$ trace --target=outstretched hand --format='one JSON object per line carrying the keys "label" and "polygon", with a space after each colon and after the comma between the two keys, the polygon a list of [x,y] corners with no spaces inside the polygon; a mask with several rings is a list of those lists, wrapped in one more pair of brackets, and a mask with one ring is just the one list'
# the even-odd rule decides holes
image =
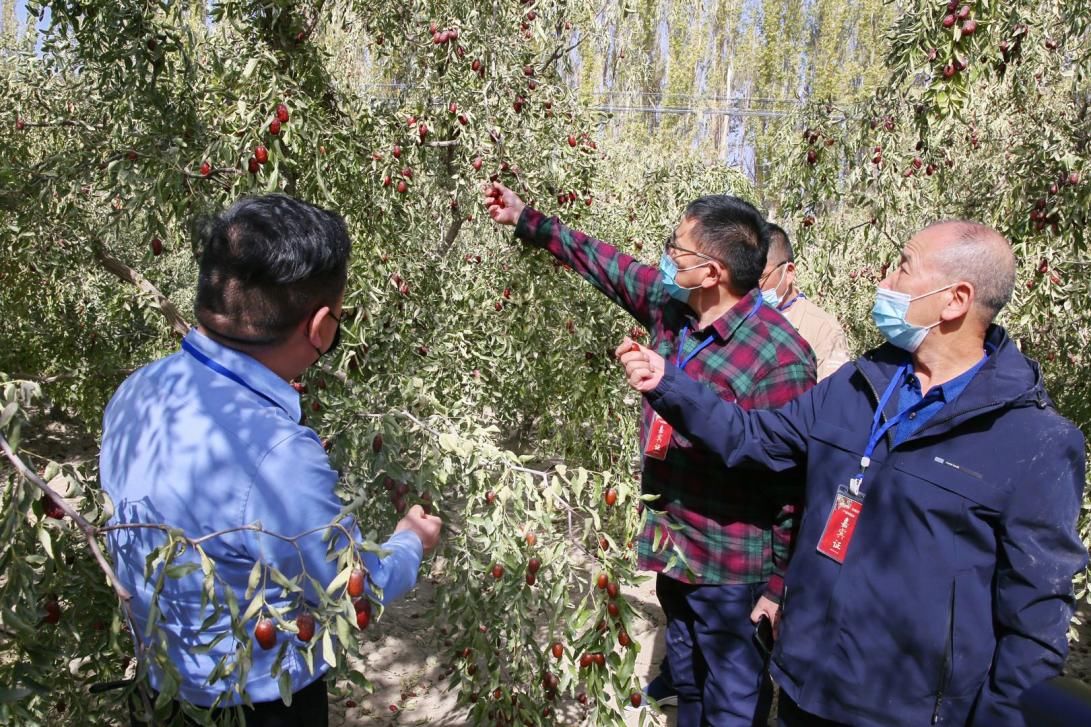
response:
{"label": "outstretched hand", "polygon": [[652,350],[635,343],[631,338],[626,337],[620,346],[616,349],[615,354],[623,366],[629,386],[641,393],[647,393],[652,391],[657,387],[665,372],[665,360],[659,354]]}
{"label": "outstretched hand", "polygon": [[414,532],[420,539],[425,552],[434,549],[438,543],[442,526],[442,520],[438,517],[427,514],[420,505],[414,505],[398,523],[395,529],[395,533],[407,530]]}
{"label": "outstretched hand", "polygon": [[506,225],[516,225],[525,206],[524,202],[511,190],[499,182],[493,182],[486,185],[484,193],[485,197],[485,203],[489,216],[498,223]]}

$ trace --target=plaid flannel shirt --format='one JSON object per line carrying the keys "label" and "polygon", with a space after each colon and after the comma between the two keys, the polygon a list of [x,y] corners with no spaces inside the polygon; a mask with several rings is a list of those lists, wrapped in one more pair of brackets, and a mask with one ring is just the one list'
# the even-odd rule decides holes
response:
{"label": "plaid flannel shirt", "polygon": [[[739,584],[767,582],[766,595],[779,602],[803,492],[803,472],[778,474],[744,469],[725,470],[705,451],[674,431],[665,460],[643,457],[642,492],[659,496],[647,504],[637,548],[639,566],[691,584]],[[780,407],[815,385],[816,363],[810,347],[778,311],[761,303],[760,289],[753,290],[711,325],[699,331],[691,308],[671,298],[662,283],[660,271],[527,206],[518,221],[515,236],[543,248],[568,265],[633,316],[650,332],[650,347],[673,360],[685,329],[682,357],[687,357],[710,336],[714,338],[685,366],[685,374],[711,387],[718,395],[747,409]],[[644,401],[640,429],[642,450],[655,411]]]}

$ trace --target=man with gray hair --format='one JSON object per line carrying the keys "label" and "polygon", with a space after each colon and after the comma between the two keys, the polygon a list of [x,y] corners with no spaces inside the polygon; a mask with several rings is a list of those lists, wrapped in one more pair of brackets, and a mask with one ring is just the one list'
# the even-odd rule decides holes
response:
{"label": "man with gray hair", "polygon": [[726,467],[760,467],[775,471],[806,467],[806,509],[787,574],[779,637],[772,654],[771,674],[780,685],[779,717],[781,725],[910,725],[933,724],[1024,725],[1017,703],[1024,689],[1059,674],[1067,653],[1067,629],[1074,607],[1072,577],[1088,564],[1076,527],[1084,486],[1084,439],[1077,427],[1057,413],[1044,389],[1038,364],[1024,357],[995,320],[1015,288],[1015,261],[1008,242],[994,230],[974,222],[946,221],[926,227],[907,242],[898,265],[878,286],[872,318],[887,341],[780,409],[745,411],[707,391],[654,352],[626,340],[617,351],[630,383],[675,430],[719,457]]}

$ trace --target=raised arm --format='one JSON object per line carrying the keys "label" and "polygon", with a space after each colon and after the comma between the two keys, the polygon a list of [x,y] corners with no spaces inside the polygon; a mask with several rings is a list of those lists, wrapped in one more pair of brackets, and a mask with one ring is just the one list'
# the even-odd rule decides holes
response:
{"label": "raised arm", "polygon": [[557,259],[570,266],[579,274],[644,325],[649,326],[651,322],[651,313],[663,305],[669,296],[662,284],[660,270],[645,264],[607,244],[566,226],[555,217],[547,217],[533,208],[527,207],[513,191],[498,183],[494,183],[486,189],[486,201],[490,217],[499,224],[514,225],[516,236],[549,252]]}

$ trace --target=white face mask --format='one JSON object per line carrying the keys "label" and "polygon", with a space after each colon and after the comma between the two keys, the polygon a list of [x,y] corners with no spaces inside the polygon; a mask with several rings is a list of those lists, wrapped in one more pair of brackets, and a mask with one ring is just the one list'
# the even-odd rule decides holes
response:
{"label": "white face mask", "polygon": [[873,320],[886,340],[897,347],[911,353],[917,350],[930,331],[943,321],[938,321],[930,326],[917,326],[909,323],[906,319],[910,304],[915,301],[949,289],[956,284],[953,283],[913,298],[909,294],[882,288],[877,288],[875,301],[872,311]]}

